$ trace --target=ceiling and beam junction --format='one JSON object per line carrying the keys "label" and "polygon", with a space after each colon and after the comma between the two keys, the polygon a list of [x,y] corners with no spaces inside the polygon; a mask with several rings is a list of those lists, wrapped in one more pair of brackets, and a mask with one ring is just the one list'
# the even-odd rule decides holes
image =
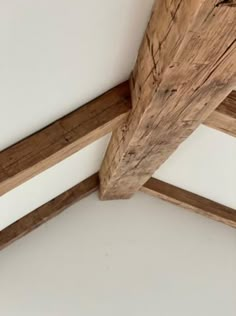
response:
{"label": "ceiling and beam junction", "polygon": [[233,1],[222,1],[208,0],[174,1],[160,0],[155,2],[153,11],[138,56],[137,61],[129,82],[125,82],[40,131],[10,147],[0,152],[0,196],[75,153],[108,133],[113,132],[99,175],[96,174],[22,218],[0,232],[0,249],[36,228],[78,200],[99,189],[101,199],[127,199],[140,190],[184,207],[236,228],[236,210],[230,208],[164,182],[151,178],[153,174],[175,151],[182,142],[202,123],[208,126],[236,137],[236,92],[233,91],[236,85],[236,23],[236,12]]}

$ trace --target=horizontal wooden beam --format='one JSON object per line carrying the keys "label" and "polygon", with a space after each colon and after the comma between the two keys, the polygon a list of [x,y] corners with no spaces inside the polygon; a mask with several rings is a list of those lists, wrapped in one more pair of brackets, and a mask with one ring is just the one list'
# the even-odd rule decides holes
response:
{"label": "horizontal wooden beam", "polygon": [[205,216],[211,219],[221,222],[230,226],[236,229],[236,210],[230,208],[195,194],[179,188],[161,181],[154,178],[151,178],[141,189],[141,191],[152,195],[190,210],[194,211],[194,212]]}
{"label": "horizontal wooden beam", "polygon": [[0,152],[0,196],[36,175],[75,153],[87,145],[93,142],[112,131],[126,118],[130,109],[130,92],[128,82],[125,82],[92,101],[68,115],[60,119],[44,129],[8,148]]}
{"label": "horizontal wooden beam", "polygon": [[70,206],[74,203],[84,198],[98,189],[99,181],[98,174],[95,174],[69,190],[32,212],[17,221],[0,232],[0,250],[1,250],[10,244],[29,233],[41,225],[57,215]]}
{"label": "horizontal wooden beam", "polygon": [[236,137],[236,91],[233,91],[217,109],[208,117],[204,123],[205,125],[218,130],[222,132],[226,133],[232,136]]}

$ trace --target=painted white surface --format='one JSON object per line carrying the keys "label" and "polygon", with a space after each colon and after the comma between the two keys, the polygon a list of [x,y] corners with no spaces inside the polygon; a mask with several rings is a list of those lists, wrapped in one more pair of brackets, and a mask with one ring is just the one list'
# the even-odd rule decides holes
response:
{"label": "painted white surface", "polygon": [[161,167],[153,176],[157,178],[215,201],[233,208],[236,209],[236,138],[209,128],[204,126],[200,126],[178,149]]}
{"label": "painted white surface", "polygon": [[74,186],[99,170],[106,149],[111,135],[108,135],[88,146],[82,150],[28,181],[11,191],[1,197],[0,198],[0,230],[1,230],[32,211]]}
{"label": "painted white surface", "polygon": [[133,66],[142,37],[148,21],[152,6],[153,0],[92,0],[88,1],[84,0],[0,0],[0,135],[0,150],[10,145],[36,131],[94,98],[128,78]]}
{"label": "painted white surface", "polygon": [[236,231],[224,225],[210,220],[144,194],[139,193],[132,200],[124,201],[101,202],[93,195],[75,205],[56,218],[0,253],[0,314],[6,316],[129,316],[200,316],[235,316],[236,310],[235,294],[236,290]]}

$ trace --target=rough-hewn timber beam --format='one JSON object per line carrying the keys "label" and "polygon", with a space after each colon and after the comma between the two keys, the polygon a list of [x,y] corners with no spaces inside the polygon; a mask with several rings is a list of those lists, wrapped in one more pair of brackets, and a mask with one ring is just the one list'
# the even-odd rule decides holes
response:
{"label": "rough-hewn timber beam", "polygon": [[64,193],[20,219],[0,232],[0,250],[1,250],[10,244],[29,233],[46,222],[59,214],[74,203],[84,198],[98,189],[99,181],[98,174],[95,174]]}
{"label": "rough-hewn timber beam", "polygon": [[208,117],[204,123],[206,125],[210,127],[218,130],[228,134],[232,136],[236,137],[236,91],[233,91],[216,110]]}
{"label": "rough-hewn timber beam", "polygon": [[70,114],[55,122],[51,125],[7,149],[0,152],[0,196],[10,190],[43,171],[61,161],[91,143],[110,132],[116,127],[120,125],[122,121],[126,118],[130,109],[130,92],[128,82],[125,82]]}
{"label": "rough-hewn timber beam", "polygon": [[[2,179],[2,183],[0,183],[0,195],[1,195],[39,173],[50,167],[60,160],[67,158],[70,154],[82,148],[92,142],[95,141],[121,124],[129,114],[131,108],[129,87],[127,81],[121,85],[65,117],[60,119],[44,129],[21,141],[17,144],[0,152],[0,179]],[[234,91],[223,102],[207,119],[204,124],[210,127],[214,128],[231,135],[236,136],[236,92]],[[72,130],[75,125],[77,119],[78,127],[75,131],[74,139],[70,144],[65,140],[66,134],[70,131],[70,121]],[[67,131],[58,133],[60,126],[67,120]],[[95,109],[95,117],[88,118]],[[81,131],[84,126],[88,126],[83,131],[86,133],[83,135]],[[46,161],[45,151],[46,146],[48,159]],[[50,143],[50,138],[54,138],[54,142]],[[110,99],[114,98],[109,107]],[[52,154],[57,160],[52,160]],[[42,154],[38,154],[40,149]],[[45,141],[43,146],[42,139]],[[71,151],[71,145],[73,146]]]}
{"label": "rough-hewn timber beam", "polygon": [[234,88],[236,84],[236,11],[234,7],[223,5],[214,0],[157,0],[143,41],[140,49],[136,65],[131,78],[132,94],[132,110],[127,120],[122,127],[116,130],[109,145],[100,173],[101,188],[100,193],[102,199],[128,198],[143,185],[162,164],[177,148],[218,106],[229,94]]}
{"label": "rough-hewn timber beam", "polygon": [[197,213],[205,216],[214,220],[221,222],[230,226],[236,228],[236,210],[230,208],[210,200],[200,196],[174,186],[159,180],[152,178],[141,188],[141,191],[152,195],[185,208],[189,209]]}

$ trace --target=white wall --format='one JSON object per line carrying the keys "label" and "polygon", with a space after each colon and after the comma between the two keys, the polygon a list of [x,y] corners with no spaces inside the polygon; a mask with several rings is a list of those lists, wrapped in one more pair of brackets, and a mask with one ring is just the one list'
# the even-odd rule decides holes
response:
{"label": "white wall", "polygon": [[9,316],[141,316],[235,316],[236,312],[236,231],[228,227],[149,196],[139,193],[132,200],[122,201],[100,202],[95,194],[73,206],[58,217],[9,247],[0,253],[0,315]]}

